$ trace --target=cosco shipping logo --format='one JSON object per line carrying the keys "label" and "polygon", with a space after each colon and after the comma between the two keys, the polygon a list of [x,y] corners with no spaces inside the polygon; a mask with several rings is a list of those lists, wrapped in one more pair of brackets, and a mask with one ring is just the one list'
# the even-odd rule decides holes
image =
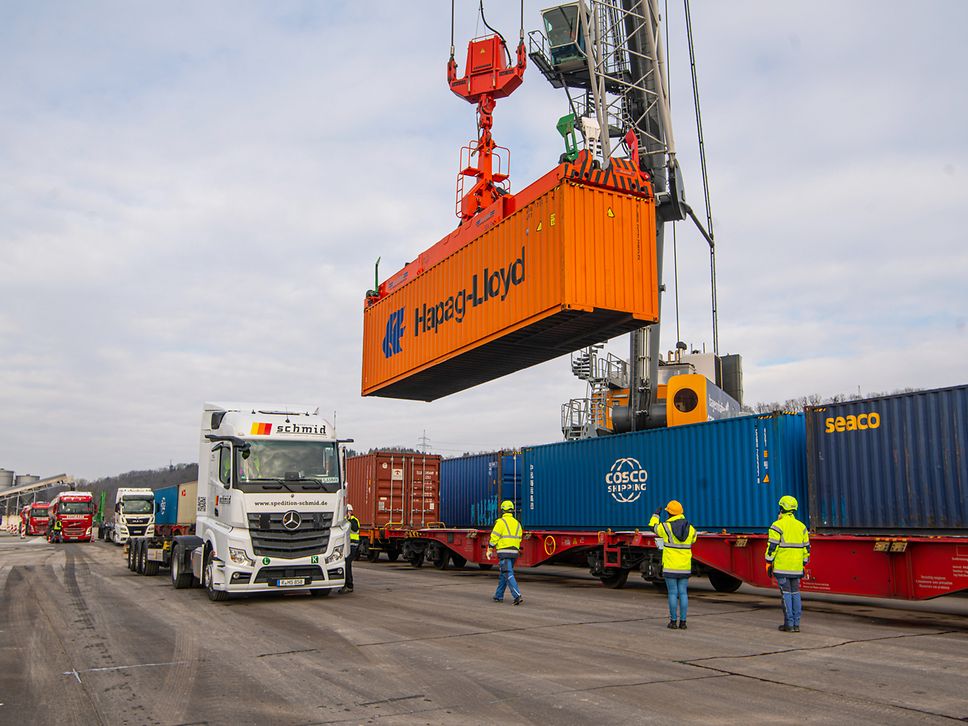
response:
{"label": "cosco shipping logo", "polygon": [[386,330],[382,345],[382,349],[385,357],[389,358],[396,354],[401,352],[401,340],[405,331],[404,320],[404,308],[401,308],[390,314],[386,326]]}
{"label": "cosco shipping logo", "polygon": [[646,482],[649,474],[636,459],[629,457],[616,459],[605,478],[608,493],[617,501],[621,503],[631,503],[636,501],[646,489]]}

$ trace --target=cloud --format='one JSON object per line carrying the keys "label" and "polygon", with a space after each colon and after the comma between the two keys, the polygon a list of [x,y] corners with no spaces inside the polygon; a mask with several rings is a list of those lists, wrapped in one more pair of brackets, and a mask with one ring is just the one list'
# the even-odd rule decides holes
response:
{"label": "cloud", "polygon": [[[430,404],[359,397],[362,300],[378,256],[384,278],[453,229],[458,149],[475,134],[474,108],[448,91],[444,79],[450,39],[449,14],[443,4],[368,3],[215,3],[154,6],[67,2],[3,6],[0,10],[0,392],[0,466],[37,474],[68,472],[87,477],[196,459],[199,408],[206,399],[304,400],[338,412],[339,428],[362,446],[415,443],[423,431],[446,454],[557,440],[560,403],[584,393],[564,357]],[[953,54],[968,11],[953,1],[928,14],[884,14],[872,3],[830,5],[823,13],[792,6],[733,3],[693,9],[717,244],[721,347],[744,355],[747,399],[776,400],[807,394],[963,383],[967,260],[960,221],[966,208],[966,103]],[[564,98],[531,67],[522,88],[496,106],[494,138],[511,149],[512,185],[517,191],[552,167],[563,147],[553,125],[567,109]],[[711,345],[708,250],[693,229],[678,224],[680,335],[694,346]],[[677,9],[672,10],[671,62],[676,134],[690,202],[702,209],[686,52]],[[667,243],[663,349],[676,343],[671,231]],[[515,42],[518,19],[515,4],[488,4],[488,22]],[[463,68],[467,39],[486,31],[468,8],[457,17],[456,57]],[[528,1],[525,12],[527,29],[537,28],[540,3]],[[609,346],[625,356],[625,338]]]}

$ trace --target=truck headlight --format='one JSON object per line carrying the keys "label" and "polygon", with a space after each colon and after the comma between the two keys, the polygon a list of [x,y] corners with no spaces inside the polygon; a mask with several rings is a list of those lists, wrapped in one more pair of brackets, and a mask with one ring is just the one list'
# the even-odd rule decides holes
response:
{"label": "truck headlight", "polygon": [[333,553],[325,558],[325,563],[329,564],[335,561],[343,558],[343,545],[339,545],[335,547]]}
{"label": "truck headlight", "polygon": [[235,564],[246,566],[254,566],[255,562],[248,557],[244,549],[235,548],[229,547],[230,560]]}

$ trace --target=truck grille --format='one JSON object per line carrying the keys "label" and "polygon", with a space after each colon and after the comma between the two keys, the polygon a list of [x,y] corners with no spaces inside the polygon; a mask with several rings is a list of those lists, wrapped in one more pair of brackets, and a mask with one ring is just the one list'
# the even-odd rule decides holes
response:
{"label": "truck grille", "polygon": [[333,515],[328,513],[300,513],[301,520],[297,529],[289,530],[283,526],[284,511],[276,513],[249,514],[247,518],[255,556],[279,557],[285,559],[294,559],[324,552],[328,546]]}

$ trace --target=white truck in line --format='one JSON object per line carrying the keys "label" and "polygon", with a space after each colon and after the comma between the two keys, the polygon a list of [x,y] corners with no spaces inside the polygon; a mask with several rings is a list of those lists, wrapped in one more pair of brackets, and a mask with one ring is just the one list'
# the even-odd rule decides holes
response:
{"label": "white truck in line", "polygon": [[195,533],[132,540],[129,546],[128,568],[143,574],[156,574],[160,566],[169,566],[172,585],[178,589],[201,585],[213,601],[226,600],[230,594],[301,590],[324,596],[345,585],[345,559],[350,553],[350,532],[346,514],[345,454],[341,445],[352,440],[338,440],[331,424],[320,416],[315,406],[270,404],[205,403],[203,409],[200,434]]}
{"label": "white truck in line", "polygon": [[106,530],[102,537],[122,546],[128,542],[129,538],[138,537],[150,537],[154,535],[155,516],[154,503],[154,491],[150,488],[120,488],[116,491],[113,522],[106,525]]}

